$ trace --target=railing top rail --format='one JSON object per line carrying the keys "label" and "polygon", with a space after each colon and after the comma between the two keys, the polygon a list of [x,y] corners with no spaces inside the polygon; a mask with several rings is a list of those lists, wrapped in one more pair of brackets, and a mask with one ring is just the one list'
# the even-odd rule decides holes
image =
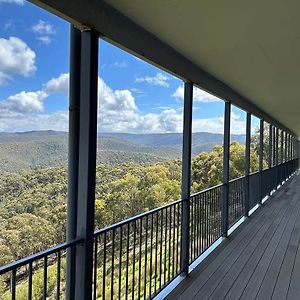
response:
{"label": "railing top rail", "polygon": [[230,180],[229,183],[230,183],[240,180],[244,178],[246,178],[246,176],[244,175],[239,177],[238,177]]}
{"label": "railing top rail", "polygon": [[63,243],[51,248],[26,257],[8,264],[0,267],[0,275],[11,271],[28,264],[38,260],[47,256],[69,248],[77,244],[83,243],[83,239],[76,239],[69,242],[67,242]]}
{"label": "railing top rail", "polygon": [[225,184],[221,183],[219,184],[214,186],[201,190],[200,191],[195,193],[190,196],[191,198],[197,196],[206,192],[208,192],[212,190],[223,186]]}
{"label": "railing top rail", "polygon": [[182,202],[184,200],[178,200],[172,202],[145,212],[139,214],[130,218],[121,221],[105,227],[95,231],[94,234],[94,236],[98,236],[99,235],[125,225],[132,222],[150,215],[155,213],[159,211],[170,207]]}

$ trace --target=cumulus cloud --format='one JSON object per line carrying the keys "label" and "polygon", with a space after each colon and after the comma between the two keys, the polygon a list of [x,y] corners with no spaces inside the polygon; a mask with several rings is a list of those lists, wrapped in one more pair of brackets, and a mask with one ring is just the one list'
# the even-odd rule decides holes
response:
{"label": "cumulus cloud", "polygon": [[16,37],[11,37],[8,39],[0,38],[0,85],[5,83],[12,79],[13,75],[21,75],[26,77],[32,74],[36,71],[35,61],[36,55],[34,51],[28,47],[26,43],[20,39]]}
{"label": "cumulus cloud", "polygon": [[40,112],[43,111],[43,103],[44,99],[49,95],[43,91],[31,92],[27,92],[23,91],[19,93],[11,96],[10,96],[6,99],[0,102],[0,108],[3,112],[3,110],[11,112],[22,113]]}
{"label": "cumulus cloud", "polygon": [[[168,107],[163,108],[157,113],[141,113],[135,101],[135,97],[130,89],[115,90],[111,89],[101,78],[98,78],[98,131],[115,132],[151,133],[182,132],[183,120],[182,109],[176,109]],[[52,113],[43,113],[43,108],[44,100],[52,94],[59,93],[67,93],[69,89],[69,73],[64,73],[50,80],[43,85],[43,90],[34,92],[22,92],[12,96],[0,102],[0,131],[4,130],[9,131],[40,130],[48,129],[57,130],[68,130],[68,111],[63,111]],[[223,133],[223,116],[213,118],[193,119],[193,131],[196,132],[202,131],[218,133]],[[238,115],[232,113],[232,134],[244,133],[245,123]]]}
{"label": "cumulus cloud", "polygon": [[48,81],[45,85],[45,90],[50,93],[59,93],[68,92],[69,88],[69,73],[64,73],[59,76]]}
{"label": "cumulus cloud", "polygon": [[32,26],[32,31],[35,33],[47,35],[50,35],[55,33],[55,30],[52,24],[49,23],[42,20],[39,20],[37,23]]}
{"label": "cumulus cloud", "polygon": [[170,78],[164,74],[162,73],[157,73],[155,76],[151,77],[152,76],[140,77],[136,78],[136,80],[135,81],[139,83],[145,82],[151,85],[166,87],[169,87],[169,85],[168,81]]}
{"label": "cumulus cloud", "polygon": [[[193,100],[197,102],[207,102],[205,103],[213,102],[217,102],[221,101],[220,99],[196,87],[194,87],[193,92]],[[184,89],[183,85],[179,86],[178,87],[174,93],[171,96],[177,99],[183,99],[184,97]]]}
{"label": "cumulus cloud", "polygon": [[0,0],[0,4],[3,3],[11,3],[9,4],[14,3],[20,5],[24,5],[25,1],[26,0]]}
{"label": "cumulus cloud", "polygon": [[36,38],[41,42],[46,45],[50,44],[52,40],[52,36],[56,33],[56,31],[53,25],[48,22],[41,20],[40,19],[37,23],[32,26],[32,30],[37,36]]}
{"label": "cumulus cloud", "polygon": [[115,62],[111,65],[111,67],[122,68],[127,68],[128,66],[127,62],[124,61],[120,62],[117,61]]}

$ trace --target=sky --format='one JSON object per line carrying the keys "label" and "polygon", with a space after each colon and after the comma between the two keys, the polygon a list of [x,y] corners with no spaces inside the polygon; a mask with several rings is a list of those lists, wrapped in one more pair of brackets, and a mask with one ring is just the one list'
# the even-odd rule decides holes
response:
{"label": "sky", "polygon": [[[36,130],[57,130],[68,131],[69,23],[23,0],[0,0],[0,131],[12,132]],[[177,78],[104,41],[99,39],[98,106],[98,131],[105,132],[151,133],[182,132],[183,120],[183,82]],[[194,86],[193,113],[193,132],[206,132],[223,133],[224,102],[217,98],[199,89]],[[235,134],[245,134],[245,112],[233,106],[231,121],[231,132]],[[257,125],[254,121],[253,127]]]}

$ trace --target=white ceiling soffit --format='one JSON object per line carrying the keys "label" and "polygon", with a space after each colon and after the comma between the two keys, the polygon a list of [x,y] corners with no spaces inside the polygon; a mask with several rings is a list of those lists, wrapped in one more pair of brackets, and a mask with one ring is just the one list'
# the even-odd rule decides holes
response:
{"label": "white ceiling soffit", "polygon": [[223,1],[209,0],[111,0],[105,1],[137,24],[153,34],[209,73],[219,79],[300,136],[300,124],[299,120],[300,106],[300,0],[266,0],[262,1],[254,0],[250,1],[232,0]]}

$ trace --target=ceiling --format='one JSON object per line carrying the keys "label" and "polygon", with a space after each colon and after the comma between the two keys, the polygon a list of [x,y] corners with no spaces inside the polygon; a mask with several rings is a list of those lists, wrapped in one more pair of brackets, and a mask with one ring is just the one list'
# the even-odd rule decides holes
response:
{"label": "ceiling", "polygon": [[223,82],[300,136],[300,123],[299,119],[300,107],[300,20],[299,16],[300,6],[300,1],[294,0],[270,0],[258,1],[230,0],[224,1],[206,0],[107,0],[108,3],[137,24],[148,31],[173,48],[194,63]]}

